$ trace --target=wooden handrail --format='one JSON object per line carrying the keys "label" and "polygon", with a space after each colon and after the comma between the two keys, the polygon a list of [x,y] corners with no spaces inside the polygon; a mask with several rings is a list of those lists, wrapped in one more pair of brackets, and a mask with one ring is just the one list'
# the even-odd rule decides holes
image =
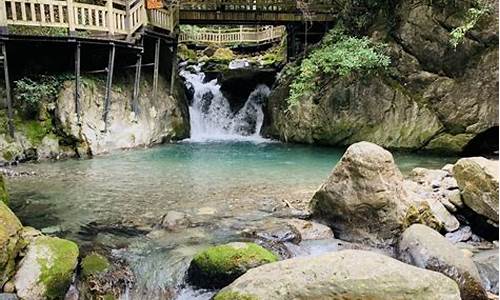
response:
{"label": "wooden handrail", "polygon": [[[169,6],[164,9],[152,11],[147,15],[144,0],[108,0],[104,6],[82,3],[71,0],[0,0],[0,26],[14,25],[18,25],[42,27],[58,27],[68,29],[70,34],[76,30],[84,30],[100,32],[104,32],[111,36],[116,35],[130,35],[134,33],[141,27],[148,24],[173,32],[178,23],[178,7]],[[148,15],[152,15],[152,19],[148,20]]]}
{"label": "wooden handrail", "polygon": [[241,27],[236,29],[223,30],[219,29],[217,31],[211,30],[196,32],[181,32],[179,36],[179,42],[184,43],[190,42],[202,44],[210,43],[221,44],[256,43],[263,43],[281,39],[285,32],[285,26],[271,26],[269,27],[261,27],[254,29]]}

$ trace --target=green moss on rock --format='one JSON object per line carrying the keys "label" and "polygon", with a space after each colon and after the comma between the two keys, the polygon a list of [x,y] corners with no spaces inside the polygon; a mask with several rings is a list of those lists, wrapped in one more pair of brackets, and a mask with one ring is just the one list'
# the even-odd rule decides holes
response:
{"label": "green moss on rock", "polygon": [[215,61],[222,62],[228,62],[234,59],[236,57],[235,56],[232,50],[228,48],[218,48],[210,59]]}
{"label": "green moss on rock", "polygon": [[23,245],[19,234],[22,228],[21,222],[7,206],[4,202],[0,201],[0,287],[8,281],[15,271],[15,260]]}
{"label": "green moss on rock", "polygon": [[2,202],[6,204],[7,206],[9,203],[9,198],[7,190],[5,184],[5,182],[2,175],[0,173],[0,202]]}
{"label": "green moss on rock", "polygon": [[258,300],[260,299],[250,294],[246,294],[234,291],[220,291],[214,298],[214,300]]}
{"label": "green moss on rock", "polygon": [[110,264],[106,257],[96,253],[94,253],[87,256],[83,259],[81,263],[82,271],[82,275],[85,277],[99,274],[104,272],[109,268]]}
{"label": "green moss on rock", "polygon": [[188,273],[191,282],[198,286],[209,288],[219,288],[227,285],[243,274],[249,269],[268,263],[274,262],[278,260],[277,256],[264,248],[254,243],[232,243],[211,247],[197,254],[192,261]]}
{"label": "green moss on rock", "polygon": [[454,135],[446,133],[444,133],[433,139],[429,142],[425,149],[441,153],[461,153],[466,145],[474,138],[475,134],[466,134],[468,133]]}
{"label": "green moss on rock", "polygon": [[51,237],[42,237],[35,240],[34,242],[37,246],[46,247],[50,250],[51,257],[45,258],[39,258],[38,262],[40,263],[41,269],[41,273],[39,279],[46,289],[45,292],[46,299],[59,299],[63,298],[71,282],[73,272],[77,264],[77,260],[79,253],[78,246],[73,242],[67,240]]}
{"label": "green moss on rock", "polygon": [[197,59],[197,55],[195,51],[190,49],[184,44],[179,44],[177,54],[180,59],[184,61],[195,60]]}
{"label": "green moss on rock", "polygon": [[436,218],[428,204],[424,203],[417,207],[414,205],[409,206],[406,212],[405,218],[403,224],[404,228],[408,228],[413,224],[422,224],[427,226],[439,232],[443,227],[444,224]]}

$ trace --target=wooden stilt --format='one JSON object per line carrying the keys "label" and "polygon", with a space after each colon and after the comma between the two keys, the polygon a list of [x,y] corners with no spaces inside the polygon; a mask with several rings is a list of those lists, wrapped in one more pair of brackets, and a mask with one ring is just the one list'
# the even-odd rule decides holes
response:
{"label": "wooden stilt", "polygon": [[158,86],[159,67],[159,63],[160,47],[161,40],[159,38],[156,40],[155,49],[154,65],[153,80],[153,98],[156,98]]}
{"label": "wooden stilt", "polygon": [[173,95],[174,93],[174,88],[176,75],[177,69],[177,41],[175,41],[173,45],[172,56],[171,76],[170,81],[170,95]]}
{"label": "wooden stilt", "polygon": [[7,107],[8,113],[8,123],[9,135],[13,138],[14,138],[15,128],[14,129],[13,118],[13,109],[10,82],[8,67],[7,51],[6,42],[3,42],[1,46],[2,48],[3,59],[4,69],[4,76],[6,92]]}
{"label": "wooden stilt", "polygon": [[136,115],[139,114],[139,103],[140,85],[140,81],[142,62],[142,52],[141,52],[137,54],[137,60],[135,68],[135,73],[134,86],[132,104],[132,110]]}
{"label": "wooden stilt", "polygon": [[295,57],[295,26],[292,24],[288,25],[287,26],[287,60],[290,61],[294,59]]}
{"label": "wooden stilt", "polygon": [[78,124],[80,124],[80,74],[80,70],[81,46],[80,42],[77,42],[75,52],[75,93],[74,97],[75,103],[75,111],[77,116]]}
{"label": "wooden stilt", "polygon": [[115,55],[115,44],[111,42],[111,47],[109,51],[108,65],[107,72],[106,90],[105,95],[105,105],[103,118],[105,125],[105,130],[107,130],[107,121],[110,108],[111,97],[111,93],[113,74]]}

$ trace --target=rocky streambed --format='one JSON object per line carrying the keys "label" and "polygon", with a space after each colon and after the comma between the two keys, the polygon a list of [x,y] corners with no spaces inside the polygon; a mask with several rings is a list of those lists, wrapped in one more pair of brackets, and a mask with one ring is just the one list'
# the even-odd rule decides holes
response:
{"label": "rocky streambed", "polygon": [[[410,172],[397,155],[400,166],[405,166],[401,172],[392,154],[375,144],[360,142],[349,147],[319,189],[314,192],[314,179],[304,193],[299,193],[305,186],[291,180],[281,193],[269,184],[246,190],[247,199],[236,198],[234,191],[215,196],[217,190],[199,186],[199,191],[206,190],[204,202],[194,201],[191,210],[168,204],[169,211],[158,208],[152,213],[141,212],[142,202],[135,208],[124,203],[117,209],[124,217],[133,211],[138,218],[123,218],[121,222],[112,223],[104,221],[112,215],[102,210],[114,203],[113,196],[100,206],[89,197],[86,205],[94,208],[95,220],[76,227],[76,231],[62,223],[58,226],[47,227],[37,226],[42,232],[22,224],[7,206],[8,197],[1,203],[0,244],[3,255],[0,260],[3,296],[24,299],[54,299],[66,297],[70,299],[112,298],[153,299],[330,299],[496,299],[498,291],[498,161],[481,158],[463,158],[440,169],[413,168]],[[35,220],[26,217],[18,203],[20,195],[15,181],[41,180],[32,176],[9,178],[10,204],[28,222]],[[310,173],[325,178],[330,170],[325,164],[312,160],[307,164],[323,166]],[[55,203],[52,217],[62,217],[59,209],[71,211],[71,207]],[[307,172],[296,170],[297,180],[308,178]],[[224,170],[211,170],[211,174],[220,180]],[[135,162],[135,153],[119,159]],[[72,218],[77,224],[87,212],[81,209],[82,215]],[[109,196],[113,193],[114,182],[108,180]],[[129,170],[121,165],[117,167],[125,177]],[[87,169],[90,173],[99,178],[99,169]],[[72,179],[68,178],[65,189],[71,188]],[[153,183],[149,188],[152,196],[155,192]],[[158,156],[154,148],[146,152]],[[270,160],[266,164],[273,165],[278,161]],[[226,180],[224,184],[230,186],[232,180]],[[50,214],[38,218],[50,219]],[[291,194],[298,199],[285,198]]]}

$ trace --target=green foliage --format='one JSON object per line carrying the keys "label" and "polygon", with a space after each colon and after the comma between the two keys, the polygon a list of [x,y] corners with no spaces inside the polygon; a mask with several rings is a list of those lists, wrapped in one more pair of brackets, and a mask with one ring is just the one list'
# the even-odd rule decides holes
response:
{"label": "green foliage", "polygon": [[484,0],[477,0],[474,7],[468,9],[465,15],[465,19],[463,25],[460,26],[452,30],[450,34],[450,41],[451,45],[455,48],[461,43],[462,43],[465,36],[467,32],[476,26],[476,25],[483,16],[487,14],[491,11],[491,6]]}
{"label": "green foliage", "polygon": [[24,77],[14,82],[14,92],[16,103],[25,113],[25,115],[32,116],[38,112],[39,104],[43,101],[51,102],[56,98],[64,82],[72,78],[73,76],[66,74],[56,76],[48,75],[42,75],[32,78]]}
{"label": "green foliage", "polygon": [[240,293],[241,292],[231,291],[221,291],[221,292],[217,294],[214,298],[214,300],[258,300],[258,298],[252,295]]}
{"label": "green foliage", "polygon": [[346,35],[342,29],[334,28],[324,37],[319,47],[312,51],[302,62],[298,69],[288,69],[287,72],[296,74],[299,73],[292,82],[291,86],[290,95],[288,99],[289,106],[293,106],[298,104],[302,98],[316,91],[318,87],[317,82],[325,75],[347,76],[355,72],[369,72],[381,68],[386,68],[390,62],[390,58],[383,53],[384,44],[375,44],[366,37],[355,37]]}

